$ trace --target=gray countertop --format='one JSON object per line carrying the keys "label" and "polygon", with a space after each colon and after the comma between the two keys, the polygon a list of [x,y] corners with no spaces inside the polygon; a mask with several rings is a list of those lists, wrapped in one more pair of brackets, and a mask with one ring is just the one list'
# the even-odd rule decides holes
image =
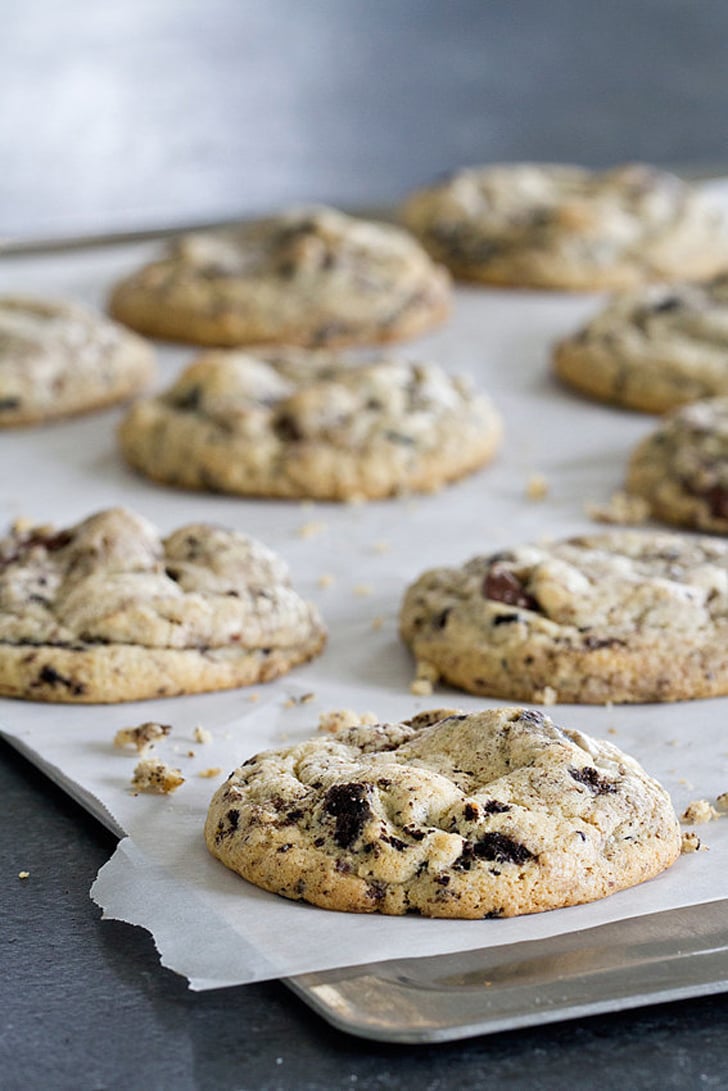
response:
{"label": "gray countertop", "polygon": [[[268,0],[265,4],[243,0],[126,0],[123,5],[36,0],[4,7],[0,59],[4,83],[0,106],[0,236],[108,229],[273,208],[287,201],[326,200],[351,205],[397,199],[407,188],[462,163],[503,159],[571,160],[600,165],[633,158],[694,166],[726,161],[728,5],[719,0],[612,0],[611,4],[526,0],[500,4],[461,0]],[[114,847],[112,837],[3,742],[0,746],[2,960],[0,978],[0,1087],[31,1088],[392,1088],[500,1085],[534,1088],[728,1088],[728,995],[438,1046],[396,1047],[361,1041],[332,1030],[277,982],[196,995],[159,963],[150,938],[139,929],[100,920],[87,889]],[[12,488],[4,466],[0,488]]]}

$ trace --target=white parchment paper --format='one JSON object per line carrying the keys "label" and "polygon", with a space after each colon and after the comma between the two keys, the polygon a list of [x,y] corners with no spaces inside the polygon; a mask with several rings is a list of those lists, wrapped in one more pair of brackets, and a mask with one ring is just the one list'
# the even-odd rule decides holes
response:
{"label": "white parchment paper", "polygon": [[[595,530],[584,513],[584,501],[605,501],[620,484],[629,450],[654,424],[653,419],[588,402],[560,388],[548,373],[548,346],[601,305],[599,298],[459,289],[452,321],[432,336],[396,350],[403,356],[434,359],[453,372],[468,372],[490,391],[506,421],[504,450],[494,465],[436,495],[356,506],[259,501],[175,492],[152,484],[126,469],[116,452],[114,435],[119,409],[49,426],[0,434],[0,517],[4,523],[21,515],[65,525],[109,504],[129,504],[167,531],[193,519],[219,522],[258,536],[287,558],[298,590],[318,603],[329,625],[330,641],[324,656],[274,684],[246,690],[127,705],[72,708],[0,701],[1,732],[103,821],[126,836],[99,875],[92,894],[107,915],[149,928],[165,965],[188,977],[193,988],[203,989],[393,958],[432,955],[541,938],[626,918],[728,897],[728,817],[698,828],[709,850],[681,858],[669,872],[649,883],[594,904],[511,920],[462,922],[338,914],[279,899],[243,882],[207,854],[201,833],[208,800],[231,768],[260,749],[302,739],[315,730],[320,712],[345,707],[393,719],[433,705],[469,709],[495,704],[442,688],[427,700],[408,693],[414,664],[396,636],[396,616],[404,588],[423,569],[529,540]],[[556,722],[607,738],[638,758],[670,790],[678,812],[693,798],[713,799],[728,788],[728,698],[671,705],[604,708],[560,706],[550,710]],[[114,278],[148,256],[150,247],[130,247],[74,255],[6,260],[0,271],[0,290],[73,297],[100,304]],[[173,733],[155,752],[180,768],[187,780],[172,797],[134,796],[128,788],[136,757],[113,748],[116,729],[151,719],[173,724]],[[160,354],[165,385],[193,352],[165,347]],[[526,498],[527,481],[534,472],[546,476],[550,492],[541,502]],[[195,743],[192,732],[199,723],[214,735],[211,744]],[[728,207],[728,186],[718,186],[715,195]],[[309,692],[315,697],[303,705],[289,702]],[[221,771],[209,779],[198,774],[214,767]]]}

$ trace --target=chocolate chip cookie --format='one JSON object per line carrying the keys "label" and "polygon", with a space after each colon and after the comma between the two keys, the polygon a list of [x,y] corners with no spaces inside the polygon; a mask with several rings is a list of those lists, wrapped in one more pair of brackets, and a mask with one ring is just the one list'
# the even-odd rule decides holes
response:
{"label": "chocolate chip cookie", "polygon": [[444,680],[476,694],[533,701],[590,703],[671,701],[728,694],[728,544],[718,540],[665,533],[630,530],[574,538],[547,545],[529,545],[473,559],[460,568],[440,568],[425,573],[406,592],[400,618],[401,635],[420,663],[427,665]]}
{"label": "chocolate chip cookie", "polygon": [[593,290],[625,288],[646,282],[709,276],[728,264],[728,232],[720,216],[699,193],[673,175],[637,163],[598,173],[567,165],[519,164],[466,168],[440,184],[414,193],[404,205],[403,220],[436,259],[444,263],[460,278],[496,284],[550,289]]}
{"label": "chocolate chip cookie", "polygon": [[347,363],[331,352],[296,349],[269,349],[254,356],[240,352],[208,352],[186,369],[171,389],[157,397],[135,403],[121,426],[119,435],[123,453],[132,466],[156,480],[183,487],[271,497],[307,497],[331,500],[383,497],[406,490],[430,490],[479,468],[493,456],[501,438],[501,423],[487,396],[475,393],[467,381],[450,377],[435,365],[380,359],[359,364]]}
{"label": "chocolate chip cookie", "polygon": [[90,411],[128,398],[149,383],[155,372],[154,354],[150,345],[121,326],[74,303],[48,301],[26,297],[2,296],[0,300],[0,427],[30,424]]}
{"label": "chocolate chip cookie", "polygon": [[377,344],[415,336],[441,322],[448,314],[451,292],[448,273],[434,264],[412,236],[396,226],[357,219],[331,209],[319,208],[294,212],[224,232],[187,236],[174,245],[168,256],[131,275],[117,286],[109,302],[112,314],[127,325],[151,336],[209,346],[232,346],[271,342],[311,347]]}
{"label": "chocolate chip cookie", "polygon": [[423,713],[406,722],[353,727],[340,734],[258,754],[234,771],[213,797],[204,831],[211,854],[249,881],[269,891],[329,909],[456,918],[508,917],[592,901],[653,877],[672,864],[680,853],[680,829],[668,795],[634,760],[611,745],[559,727],[539,711],[503,707],[466,715],[448,709]]}
{"label": "chocolate chip cookie", "polygon": [[291,589],[285,564],[267,548],[244,534],[203,524],[190,524],[162,539],[150,523],[126,509],[110,509],[60,532],[48,526],[16,526],[0,543],[0,695],[40,701],[88,703],[125,701],[229,688],[272,679],[318,654],[326,634],[317,612]]}
{"label": "chocolate chip cookie", "polygon": [[554,351],[554,370],[561,380],[581,392],[602,401],[641,411],[659,413],[702,398],[728,394],[728,273],[704,282],[652,287],[617,297],[579,332],[561,341]]}
{"label": "chocolate chip cookie", "polygon": [[634,451],[628,469],[627,488],[630,493],[646,499],[653,517],[666,522],[721,534],[728,534],[728,396],[693,403],[671,413]]}

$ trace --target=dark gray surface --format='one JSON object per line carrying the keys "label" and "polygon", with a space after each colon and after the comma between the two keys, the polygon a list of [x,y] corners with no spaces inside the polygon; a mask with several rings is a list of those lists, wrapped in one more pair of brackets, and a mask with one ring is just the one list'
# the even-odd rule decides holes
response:
{"label": "dark gray surface", "polygon": [[[140,929],[102,920],[86,894],[96,872],[113,849],[114,839],[6,744],[0,742],[0,797],[2,804],[3,971],[0,980],[2,1022],[0,1084],[4,1091],[39,1088],[98,1089],[174,1088],[178,1091],[234,1088],[309,1091],[337,1088],[437,1090],[448,1087],[491,1087],[636,1089],[649,1088],[725,1088],[728,1084],[728,995],[438,1046],[396,1047],[358,1040],[330,1029],[277,982],[195,995],[187,990],[183,981],[160,967],[150,937]],[[32,872],[29,880],[16,879],[22,869]]]}
{"label": "dark gray surface", "polygon": [[[460,163],[517,158],[570,159],[598,165],[638,157],[661,163],[710,164],[726,160],[728,4],[721,0],[516,1],[456,0],[128,0],[116,5],[90,0],[0,0],[3,30],[0,36],[0,235],[95,229],[271,208],[287,200],[328,199],[346,204],[377,203]],[[159,965],[150,938],[140,930],[100,920],[87,889],[114,847],[112,837],[6,745],[0,744],[1,839],[0,1088],[24,1088],[211,1088],[414,1088],[430,1091],[447,1087],[728,1088],[728,996],[434,1047],[390,1047],[353,1040],[329,1028],[277,983],[197,995]]]}
{"label": "dark gray surface", "polygon": [[30,234],[52,227],[95,228],[271,208],[283,202],[326,199],[347,204],[378,203],[457,165],[499,159],[567,159],[600,165],[639,157],[661,163],[723,163],[727,155],[728,79],[724,45],[728,37],[728,5],[722,0],[513,0],[152,0],[125,0],[119,5],[90,0],[0,0],[3,28],[0,37],[0,234]]}

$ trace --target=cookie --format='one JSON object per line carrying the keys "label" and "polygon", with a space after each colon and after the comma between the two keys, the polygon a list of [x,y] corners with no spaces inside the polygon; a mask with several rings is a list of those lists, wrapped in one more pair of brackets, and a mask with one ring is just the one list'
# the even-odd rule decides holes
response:
{"label": "cookie", "polygon": [[568,165],[520,164],[468,168],[437,185],[412,194],[403,208],[403,221],[419,237],[431,255],[448,266],[457,277],[494,284],[550,289],[589,290],[626,288],[646,282],[709,276],[728,264],[728,232],[719,214],[697,192],[673,175],[637,163],[598,173]]}
{"label": "cookie", "polygon": [[47,702],[108,703],[224,689],[270,680],[318,654],[325,642],[324,627],[314,607],[304,602],[290,586],[285,564],[264,546],[241,533],[203,524],[189,524],[163,539],[149,522],[122,508],[103,511],[68,529],[16,526],[0,543],[0,695]]}
{"label": "cookie", "polygon": [[2,295],[0,299],[0,427],[30,424],[90,411],[128,398],[149,383],[155,372],[154,350],[140,338],[115,323],[76,304]]}
{"label": "cookie", "polygon": [[111,313],[129,326],[151,336],[209,346],[233,346],[271,342],[314,347],[375,344],[416,336],[442,321],[448,313],[451,291],[447,272],[436,266],[413,238],[396,226],[359,220],[328,208],[298,211],[222,233],[194,235],[181,239],[166,257],[131,275],[117,286],[110,300]]}
{"label": "cookie", "polygon": [[380,360],[354,365],[329,352],[298,349],[270,349],[253,357],[240,351],[210,352],[193,362],[168,391],[157,397],[135,403],[118,431],[123,454],[132,466],[156,480],[182,487],[270,497],[306,497],[331,500],[382,497],[406,490],[430,490],[479,468],[493,456],[501,438],[501,422],[485,395],[476,395],[465,380],[450,377],[434,365]]}
{"label": "cookie", "polygon": [[663,420],[655,431],[641,442],[633,453],[628,467],[627,486],[629,493],[647,501],[651,514],[658,520],[720,534],[728,534],[728,396],[693,403],[676,410]]}
{"label": "cookie", "polygon": [[680,852],[680,833],[669,795],[631,758],[611,745],[559,727],[539,711],[503,707],[466,715],[448,709],[425,712],[406,722],[353,727],[333,738],[320,738],[254,756],[233,772],[213,797],[204,829],[211,853],[247,880],[274,893],[334,910],[458,918],[508,917],[592,901],[656,876],[675,861]]}
{"label": "cookie", "polygon": [[473,559],[460,568],[440,568],[425,573],[406,591],[400,617],[400,633],[419,661],[448,682],[476,694],[547,703],[571,702],[592,704],[665,701],[717,696],[728,692],[728,543],[667,533],[625,530],[570,539],[545,545],[528,545]]}
{"label": "cookie", "polygon": [[661,413],[702,398],[728,394],[728,273],[701,283],[651,287],[617,297],[577,333],[562,340],[555,348],[553,364],[557,376],[571,387],[601,401],[646,412]]}

